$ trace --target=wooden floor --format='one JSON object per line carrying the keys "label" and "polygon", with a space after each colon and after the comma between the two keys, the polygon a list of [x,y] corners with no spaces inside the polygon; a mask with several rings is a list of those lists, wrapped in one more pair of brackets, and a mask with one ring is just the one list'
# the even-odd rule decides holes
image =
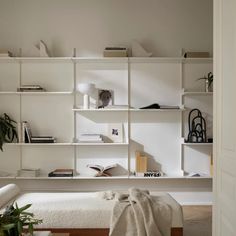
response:
{"label": "wooden floor", "polygon": [[184,236],[212,236],[212,207],[210,206],[183,206],[184,220]]}

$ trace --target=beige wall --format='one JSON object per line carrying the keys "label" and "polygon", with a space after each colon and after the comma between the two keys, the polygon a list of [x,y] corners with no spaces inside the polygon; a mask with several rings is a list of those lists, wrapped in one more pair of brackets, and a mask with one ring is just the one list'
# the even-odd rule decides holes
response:
{"label": "beige wall", "polygon": [[77,48],[77,56],[101,56],[104,47],[111,45],[122,45],[129,46],[132,39],[136,39],[142,43],[148,50],[154,52],[154,56],[179,56],[181,47],[188,49],[195,50],[204,50],[212,52],[213,30],[213,9],[212,0],[0,0],[0,48],[18,52],[18,48],[22,48],[24,56],[31,56],[36,54],[33,46],[40,39],[45,40],[54,56],[71,56],[73,46]]}

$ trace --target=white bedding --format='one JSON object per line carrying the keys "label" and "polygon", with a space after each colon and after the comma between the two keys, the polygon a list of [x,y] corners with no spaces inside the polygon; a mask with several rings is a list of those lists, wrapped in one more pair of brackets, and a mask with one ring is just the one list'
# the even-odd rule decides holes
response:
{"label": "white bedding", "polygon": [[[115,200],[106,200],[101,198],[98,193],[94,192],[89,193],[69,192],[63,193],[25,193],[18,196],[16,200],[19,206],[22,206],[30,203],[33,205],[29,208],[29,212],[34,213],[37,218],[43,219],[43,224],[38,225],[38,228],[109,228],[112,209],[115,203]],[[183,222],[182,209],[180,205],[168,194],[153,192],[151,193],[155,195],[160,195],[163,197],[163,201],[169,204],[173,210],[172,213],[172,227],[183,227]]]}

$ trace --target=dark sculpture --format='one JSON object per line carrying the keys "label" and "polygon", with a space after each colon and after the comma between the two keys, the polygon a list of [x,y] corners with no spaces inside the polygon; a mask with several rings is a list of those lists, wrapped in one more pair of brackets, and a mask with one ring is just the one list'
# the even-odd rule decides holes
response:
{"label": "dark sculpture", "polygon": [[186,142],[193,143],[203,143],[207,142],[206,131],[206,122],[204,118],[203,118],[200,110],[198,109],[192,109],[189,114],[188,120],[189,132],[188,137]]}

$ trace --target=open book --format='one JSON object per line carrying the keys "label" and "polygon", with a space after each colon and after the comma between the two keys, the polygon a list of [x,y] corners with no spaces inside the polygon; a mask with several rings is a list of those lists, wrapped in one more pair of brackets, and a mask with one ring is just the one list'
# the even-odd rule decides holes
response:
{"label": "open book", "polygon": [[104,167],[100,165],[89,164],[86,166],[97,171],[98,172],[95,176],[95,177],[99,177],[103,176],[107,177],[112,176],[108,171],[118,166],[116,165],[118,164],[115,164]]}

